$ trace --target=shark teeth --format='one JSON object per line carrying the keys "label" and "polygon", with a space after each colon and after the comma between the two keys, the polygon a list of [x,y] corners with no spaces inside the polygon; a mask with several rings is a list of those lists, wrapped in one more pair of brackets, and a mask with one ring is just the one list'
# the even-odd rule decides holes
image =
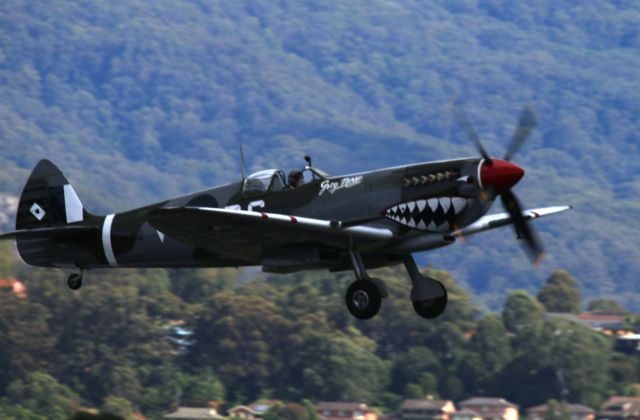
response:
{"label": "shark teeth", "polygon": [[438,197],[436,198],[420,199],[397,204],[386,209],[384,213],[387,218],[407,227],[414,229],[436,232],[449,232],[457,217],[466,209],[468,202],[467,198],[457,197]]}
{"label": "shark teeth", "polygon": [[451,203],[455,210],[455,214],[458,214],[466,207],[467,201],[466,199],[458,197],[452,197],[451,199]]}
{"label": "shark teeth", "polygon": [[432,199],[428,199],[428,202],[429,206],[434,213],[437,209],[439,202],[440,201],[436,198],[430,198]]}
{"label": "shark teeth", "polygon": [[439,199],[440,204],[444,212],[447,213],[451,204],[451,199],[448,197],[444,197]]}

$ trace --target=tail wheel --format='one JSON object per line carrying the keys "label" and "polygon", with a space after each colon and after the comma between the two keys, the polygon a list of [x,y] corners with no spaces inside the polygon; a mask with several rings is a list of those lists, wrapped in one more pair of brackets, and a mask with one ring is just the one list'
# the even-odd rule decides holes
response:
{"label": "tail wheel", "polygon": [[442,283],[436,280],[430,280],[437,282],[442,290],[443,294],[436,298],[427,300],[417,301],[413,301],[414,311],[420,316],[427,319],[432,319],[437,317],[443,313],[446,307],[448,300],[447,290]]}
{"label": "tail wheel", "polygon": [[74,290],[74,291],[79,289],[82,285],[83,281],[83,279],[82,275],[76,273],[72,273],[68,278],[67,283],[69,289]]}
{"label": "tail wheel", "polygon": [[380,309],[382,297],[378,288],[371,280],[357,280],[348,287],[345,298],[347,308],[352,315],[359,319],[369,319],[376,315]]}

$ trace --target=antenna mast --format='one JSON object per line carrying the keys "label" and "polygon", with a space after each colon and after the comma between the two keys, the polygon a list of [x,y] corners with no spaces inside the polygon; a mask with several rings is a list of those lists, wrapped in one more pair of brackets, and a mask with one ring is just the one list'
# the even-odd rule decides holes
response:
{"label": "antenna mast", "polygon": [[242,178],[243,182],[246,177],[246,168],[244,155],[243,146],[241,143],[240,148],[241,168],[241,169]]}

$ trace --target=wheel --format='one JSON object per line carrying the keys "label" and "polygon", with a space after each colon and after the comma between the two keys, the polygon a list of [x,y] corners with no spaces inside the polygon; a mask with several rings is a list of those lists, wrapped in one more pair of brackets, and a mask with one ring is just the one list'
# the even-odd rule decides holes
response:
{"label": "wheel", "polygon": [[350,285],[347,289],[345,299],[348,310],[353,316],[359,319],[370,319],[378,313],[381,305],[381,293],[373,282],[369,280],[357,280]]}
{"label": "wheel", "polygon": [[78,290],[82,285],[83,279],[82,275],[76,273],[73,273],[68,277],[67,284],[70,290]]}
{"label": "wheel", "polygon": [[432,319],[437,317],[444,312],[447,304],[448,298],[447,292],[446,288],[442,284],[442,283],[436,280],[431,281],[436,281],[441,288],[443,292],[443,296],[438,297],[438,298],[420,301],[413,301],[414,311],[420,316],[427,319]]}

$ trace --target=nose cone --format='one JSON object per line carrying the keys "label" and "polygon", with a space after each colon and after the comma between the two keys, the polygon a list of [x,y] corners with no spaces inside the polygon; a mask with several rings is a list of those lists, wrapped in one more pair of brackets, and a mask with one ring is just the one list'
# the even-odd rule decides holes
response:
{"label": "nose cone", "polygon": [[485,161],[481,162],[480,175],[481,184],[483,188],[491,186],[497,195],[508,190],[518,182],[524,175],[524,170],[518,166],[510,162],[498,159],[492,159],[492,163],[490,164]]}

